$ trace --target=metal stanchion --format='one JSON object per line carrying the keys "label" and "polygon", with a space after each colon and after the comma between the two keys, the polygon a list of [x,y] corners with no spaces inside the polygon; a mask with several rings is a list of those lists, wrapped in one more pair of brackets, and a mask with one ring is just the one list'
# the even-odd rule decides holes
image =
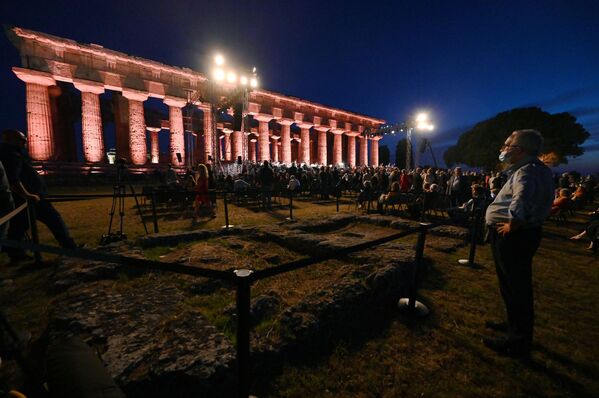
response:
{"label": "metal stanchion", "polygon": [[429,310],[426,305],[416,299],[418,278],[418,274],[422,264],[424,250],[427,230],[430,224],[424,223],[420,223],[420,229],[416,246],[416,250],[414,263],[412,267],[412,277],[409,296],[408,298],[401,298],[398,303],[398,308],[403,312],[412,317],[423,317],[429,314]]}
{"label": "metal stanchion", "polygon": [[250,318],[251,276],[254,271],[247,269],[235,270],[237,286],[236,302],[237,318],[237,331],[236,335],[237,339],[236,349],[237,361],[237,396],[241,398],[246,398],[249,396],[250,378]]}
{"label": "metal stanchion", "polygon": [[286,219],[292,221],[293,219],[293,190],[290,190],[289,197],[289,217]]}
{"label": "metal stanchion", "polygon": [[481,210],[477,208],[474,212],[473,220],[471,228],[470,239],[470,244],[469,259],[458,259],[458,263],[462,265],[467,265],[471,267],[475,266],[474,262],[476,249],[477,228],[480,218]]}
{"label": "metal stanchion", "polygon": [[152,196],[151,203],[152,213],[154,228],[154,232],[157,233],[159,232],[156,209],[156,193],[154,189],[152,189]]}
{"label": "metal stanchion", "polygon": [[225,221],[225,225],[221,228],[227,229],[227,230],[231,227],[233,227],[233,225],[230,225],[229,222],[228,208],[227,191],[224,191],[223,194],[224,209]]}
{"label": "metal stanchion", "polygon": [[341,193],[339,189],[337,189],[336,196],[336,212],[339,212],[340,200],[340,195]]}
{"label": "metal stanchion", "polygon": [[[28,219],[31,231],[31,238],[34,244],[39,244],[39,238],[37,225],[36,208],[35,209],[36,203],[34,200],[28,200],[28,204],[27,208],[29,220]],[[34,251],[35,264],[40,264],[42,261],[41,253],[38,251]]]}

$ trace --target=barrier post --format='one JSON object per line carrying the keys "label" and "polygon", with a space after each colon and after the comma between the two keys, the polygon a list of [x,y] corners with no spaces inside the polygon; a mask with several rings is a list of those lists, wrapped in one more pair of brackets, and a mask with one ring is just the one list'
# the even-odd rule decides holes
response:
{"label": "barrier post", "polygon": [[340,198],[341,191],[337,188],[336,193],[336,212],[339,212]]}
{"label": "barrier post", "polygon": [[426,305],[416,299],[417,292],[418,276],[422,263],[424,252],[427,231],[430,224],[424,223],[420,223],[420,229],[417,240],[415,257],[411,271],[411,281],[409,294],[409,298],[401,298],[398,303],[398,308],[409,316],[414,317],[423,317],[429,314],[429,310]]}
{"label": "barrier post", "polygon": [[470,234],[470,246],[469,255],[468,259],[459,259],[458,263],[462,265],[467,265],[471,267],[475,267],[474,259],[475,259],[476,246],[476,242],[478,230],[478,224],[480,219],[481,213],[481,209],[477,208],[474,211],[473,219]]}
{"label": "barrier post", "polygon": [[[35,209],[36,201],[29,199],[27,208],[29,220],[28,219],[31,231],[31,238],[34,244],[39,244],[39,237],[37,225],[36,208]],[[34,251],[35,264],[40,264],[42,261],[41,253],[38,251]]]}
{"label": "barrier post", "polygon": [[225,190],[223,193],[224,210],[225,220],[225,225],[221,228],[223,228],[227,230],[233,225],[229,225],[228,205],[227,195],[227,191]]}
{"label": "barrier post", "polygon": [[290,190],[289,197],[289,217],[286,219],[289,220],[293,220],[293,190]]}
{"label": "barrier post", "polygon": [[234,270],[236,277],[237,287],[236,300],[237,322],[237,331],[236,335],[237,339],[236,349],[237,361],[237,396],[240,398],[246,398],[249,396],[250,378],[250,316],[251,276],[254,271],[247,269]]}
{"label": "barrier post", "polygon": [[154,232],[157,233],[159,232],[157,217],[156,208],[156,194],[155,189],[152,189],[152,194],[151,205],[153,221],[154,228]]}

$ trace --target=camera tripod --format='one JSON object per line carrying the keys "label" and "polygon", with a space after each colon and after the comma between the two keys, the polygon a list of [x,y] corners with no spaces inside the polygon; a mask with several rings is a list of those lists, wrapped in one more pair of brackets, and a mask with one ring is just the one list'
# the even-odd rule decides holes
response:
{"label": "camera tripod", "polygon": [[[113,193],[108,230],[107,234],[102,235],[100,242],[101,245],[105,245],[110,243],[128,239],[123,232],[123,222],[125,214],[125,207],[126,187],[128,186],[134,199],[138,213],[146,234],[148,234],[147,226],[143,217],[138,199],[134,189],[132,185],[129,181],[126,174],[126,166],[123,160],[117,160],[117,172],[115,185],[113,187]],[[119,224],[118,231],[112,232],[114,217],[117,211],[118,208]]]}

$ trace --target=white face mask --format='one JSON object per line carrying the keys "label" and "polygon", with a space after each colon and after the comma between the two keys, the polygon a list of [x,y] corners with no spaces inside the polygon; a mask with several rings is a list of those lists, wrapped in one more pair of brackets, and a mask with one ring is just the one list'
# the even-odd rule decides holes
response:
{"label": "white face mask", "polygon": [[506,151],[502,151],[499,155],[499,161],[503,163],[509,162],[510,157],[511,157],[509,153]]}

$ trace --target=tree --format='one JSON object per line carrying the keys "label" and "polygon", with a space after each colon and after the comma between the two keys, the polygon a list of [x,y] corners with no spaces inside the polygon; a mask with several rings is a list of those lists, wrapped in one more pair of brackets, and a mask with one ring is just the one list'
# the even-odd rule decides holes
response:
{"label": "tree", "polygon": [[471,129],[465,132],[460,136],[456,145],[448,148],[444,154],[445,163],[450,167],[457,163],[460,163],[475,167],[483,167],[490,170],[497,169],[499,164],[498,155],[499,149],[507,137],[515,130],[528,128],[535,129],[541,132],[545,141],[541,159],[545,158],[550,160],[551,165],[566,164],[569,156],[580,156],[585,152],[581,146],[590,135],[581,124],[577,123],[576,118],[568,113],[550,114],[537,107],[528,108],[518,108],[498,114],[492,118],[478,123]]}
{"label": "tree", "polygon": [[[401,168],[405,168],[406,164],[406,152],[407,139],[405,138],[401,138],[397,143],[396,148],[396,152],[395,163],[397,167]],[[411,168],[413,168],[413,162],[414,156],[411,157],[412,161],[410,167]]]}
{"label": "tree", "polygon": [[388,165],[390,162],[390,151],[387,145],[384,145],[379,148],[379,163],[381,164]]}

